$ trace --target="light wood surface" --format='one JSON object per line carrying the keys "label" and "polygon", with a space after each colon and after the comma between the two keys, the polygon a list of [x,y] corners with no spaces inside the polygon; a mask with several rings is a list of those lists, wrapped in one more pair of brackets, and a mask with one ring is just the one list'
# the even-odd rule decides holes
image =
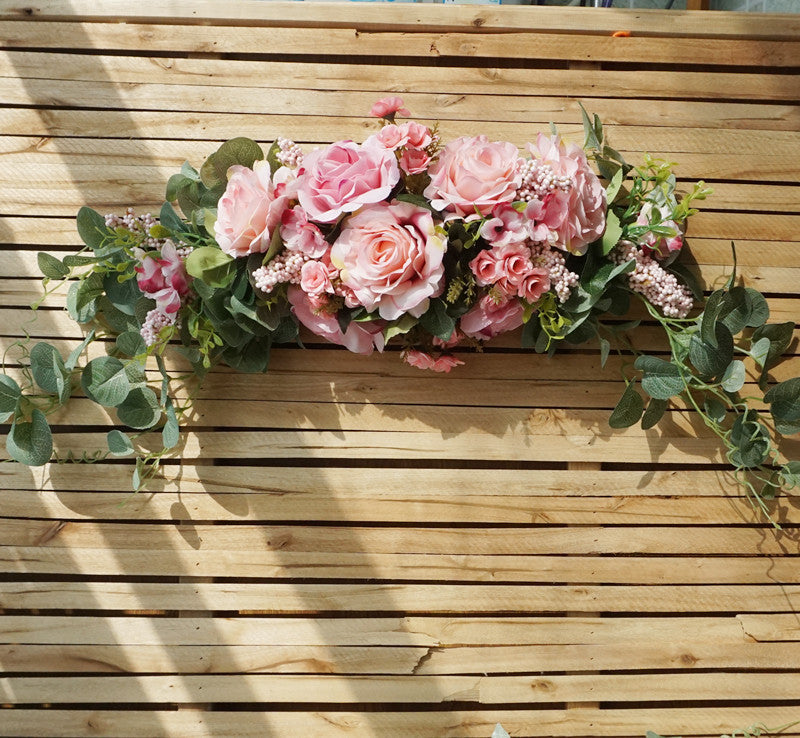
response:
{"label": "light wood surface", "polygon": [[[193,424],[162,477],[146,493],[131,493],[129,462],[54,463],[35,469],[0,462],[0,736],[78,736],[488,738],[498,721],[514,736],[642,738],[648,729],[666,735],[715,736],[758,723],[777,726],[800,719],[800,506],[796,495],[770,503],[782,531],[766,526],[728,474],[718,443],[677,404],[654,430],[613,431],[606,423],[630,356],[612,357],[603,371],[593,345],[548,359],[520,350],[518,332],[497,339],[450,375],[425,375],[400,363],[395,347],[366,359],[302,335],[307,346],[275,349],[267,376],[246,376],[215,368],[197,393]],[[0,352],[45,337],[67,353],[83,336],[64,311],[64,291],[53,295],[32,323],[28,305],[41,294],[35,253],[62,255],[79,245],[73,214],[84,204],[103,212],[159,209],[167,179],[186,159],[197,165],[226,138],[244,134],[264,143],[286,134],[308,148],[343,137],[362,139],[378,126],[364,115],[377,97],[400,93],[419,121],[440,121],[444,138],[481,133],[521,145],[553,121],[568,140],[581,142],[580,103],[603,118],[610,142],[635,164],[645,151],[673,160],[681,183],[704,177],[716,192],[690,224],[688,251],[708,289],[730,275],[731,239],[736,242],[741,278],[766,293],[773,321],[796,320],[800,306],[800,77],[800,17],[711,12],[284,2],[0,0]],[[58,455],[101,447],[116,416],[78,397],[72,413],[55,416]],[[635,334],[636,346],[659,354],[668,346],[648,321]],[[800,375],[797,339],[775,379]],[[784,455],[800,459],[800,442],[782,442]],[[6,370],[18,377],[23,368],[12,358]],[[748,391],[758,374],[748,363]]]}

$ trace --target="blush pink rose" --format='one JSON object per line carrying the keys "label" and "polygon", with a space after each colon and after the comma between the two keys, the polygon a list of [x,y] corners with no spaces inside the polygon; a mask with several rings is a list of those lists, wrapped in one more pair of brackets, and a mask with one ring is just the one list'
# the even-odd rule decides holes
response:
{"label": "blush pink rose", "polygon": [[423,193],[436,210],[444,210],[469,220],[477,218],[476,207],[482,216],[488,216],[494,207],[500,203],[513,201],[522,178],[518,166],[519,153],[516,146],[508,142],[491,142],[485,135],[474,137],[461,137],[451,142],[441,151],[438,159],[429,170],[431,181]]}
{"label": "blush pink rose", "polygon": [[498,263],[497,269],[498,277],[495,284],[505,295],[509,296],[515,294],[519,285],[532,268],[530,248],[522,244],[510,244],[491,249]]}
{"label": "blush pink rose", "polygon": [[414,121],[410,121],[399,125],[399,127],[406,139],[407,145],[414,148],[423,149],[430,145],[432,141],[432,136],[430,130],[427,126]]}
{"label": "blush pink rose", "polygon": [[352,212],[367,204],[377,203],[387,198],[400,176],[396,158],[393,152],[376,144],[361,146],[351,141],[342,141],[321,149],[317,149],[306,155],[298,172],[299,185],[298,198],[309,219],[323,223],[331,223],[344,213]]}
{"label": "blush pink rose", "polygon": [[317,260],[309,260],[304,263],[301,269],[301,278],[300,285],[302,290],[313,295],[320,295],[323,293],[334,294],[334,289],[331,280],[331,276],[325,264]]}
{"label": "blush pink rose", "polygon": [[540,133],[536,145],[529,143],[527,147],[533,158],[541,164],[549,166],[556,177],[567,177],[572,181],[568,193],[566,218],[556,231],[555,246],[575,254],[585,254],[589,244],[601,237],[605,228],[605,217],[606,205],[605,192],[599,180],[590,168],[584,150],[575,144],[564,145],[559,136],[548,137]]}
{"label": "blush pink rose", "polygon": [[450,354],[443,354],[436,358],[424,352],[414,349],[409,349],[403,353],[403,360],[412,367],[440,372],[449,373],[451,369],[465,363]]}
{"label": "blush pink rose", "polygon": [[373,140],[384,148],[392,150],[405,146],[408,142],[407,136],[400,126],[393,124],[387,124],[376,134],[367,141]]}
{"label": "blush pink rose", "polygon": [[529,303],[534,303],[541,298],[542,295],[550,289],[550,278],[549,271],[540,267],[531,267],[519,283],[517,287],[517,295]]}
{"label": "blush pink rose", "polygon": [[309,221],[304,209],[298,205],[291,209],[284,210],[281,220],[280,235],[287,250],[301,253],[313,259],[318,259],[326,252],[329,246],[319,228]]}
{"label": "blush pink rose", "polygon": [[441,293],[444,274],[442,261],[446,248],[446,240],[437,233],[430,211],[405,202],[391,201],[365,206],[362,210],[345,220],[343,229],[331,250],[331,263],[339,270],[342,282],[353,291],[360,303],[370,312],[377,310],[382,318],[393,321],[406,312],[418,318],[427,308],[429,298]]}
{"label": "blush pink rose", "polygon": [[262,253],[268,250],[274,228],[280,224],[283,213],[294,194],[295,184],[291,171],[282,166],[271,178],[269,165],[256,165],[255,170],[239,165],[232,166],[228,171],[228,182],[224,193],[218,203],[217,219],[214,228],[216,241],[224,252],[236,258],[255,253]]}
{"label": "blush pink rose", "polygon": [[290,287],[287,294],[293,313],[298,320],[302,324],[313,333],[335,344],[344,346],[352,352],[367,355],[372,353],[375,348],[382,352],[384,345],[383,332],[383,325],[377,322],[350,322],[346,332],[342,332],[335,314],[314,307],[319,304],[298,287]]}
{"label": "blush pink rose", "polygon": [[523,306],[515,297],[498,303],[487,294],[477,302],[460,320],[460,329],[465,335],[481,340],[487,340],[501,333],[516,329],[523,324]]}
{"label": "blush pink rose", "polygon": [[411,114],[404,106],[403,100],[398,96],[392,96],[379,99],[374,103],[370,111],[371,116],[379,118],[387,118],[393,120],[396,114],[400,114],[407,117]]}
{"label": "blush pink rose", "polygon": [[405,149],[400,156],[399,163],[400,168],[407,174],[412,175],[422,173],[426,171],[431,161],[429,156],[423,149]]}

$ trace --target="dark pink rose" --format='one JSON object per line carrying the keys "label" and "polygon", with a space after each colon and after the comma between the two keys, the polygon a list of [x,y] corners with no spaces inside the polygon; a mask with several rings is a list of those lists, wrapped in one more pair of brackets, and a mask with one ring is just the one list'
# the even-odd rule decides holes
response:
{"label": "dark pink rose", "polygon": [[516,329],[523,324],[523,305],[514,297],[498,303],[491,296],[487,295],[482,298],[461,318],[459,327],[465,335],[481,340],[487,340],[501,333]]}
{"label": "dark pink rose", "polygon": [[444,269],[442,262],[446,247],[445,238],[437,233],[430,211],[404,202],[393,201],[369,205],[345,220],[343,229],[331,250],[331,263],[339,270],[342,282],[353,290],[360,303],[370,312],[377,310],[382,318],[389,320],[398,319],[404,312],[419,317],[427,308],[429,298],[438,295],[442,288]]}
{"label": "dark pink rose", "polygon": [[352,212],[367,204],[377,203],[387,198],[400,176],[396,158],[393,152],[376,144],[360,146],[352,141],[342,141],[321,149],[316,149],[305,156],[298,174],[299,183],[298,198],[309,219],[323,223],[331,223],[344,213]]}
{"label": "dark pink rose", "polygon": [[489,215],[494,207],[500,203],[513,201],[522,177],[518,167],[519,153],[516,146],[508,142],[491,142],[485,135],[474,137],[461,137],[451,142],[441,151],[438,160],[428,169],[432,180],[423,193],[436,210],[445,210],[458,216],[474,220],[477,216],[476,210],[483,216]]}

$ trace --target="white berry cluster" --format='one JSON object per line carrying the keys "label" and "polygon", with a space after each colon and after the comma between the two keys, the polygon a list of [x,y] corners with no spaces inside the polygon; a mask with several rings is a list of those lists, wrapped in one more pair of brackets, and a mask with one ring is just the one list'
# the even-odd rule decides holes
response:
{"label": "white berry cluster", "polygon": [[611,255],[614,261],[619,265],[635,258],[636,264],[634,271],[628,275],[630,287],[644,296],[650,303],[659,307],[665,316],[680,318],[686,317],[693,305],[692,295],[686,287],[680,284],[675,276],[667,271],[653,258],[644,254],[635,244],[627,241],[621,241]]}
{"label": "white berry cluster", "polygon": [[572,180],[568,175],[556,176],[550,166],[534,159],[520,159],[519,170],[522,175],[522,181],[517,193],[517,198],[522,201],[541,200],[549,193],[557,189],[567,191],[572,187]]}
{"label": "white berry cluster", "polygon": [[156,308],[148,312],[140,331],[146,346],[150,346],[156,343],[162,329],[173,324],[175,320],[175,313],[169,314]]}
{"label": "white berry cluster", "polygon": [[295,168],[302,164],[303,154],[301,147],[291,140],[284,137],[277,137],[276,142],[279,149],[276,155],[277,160],[283,165],[291,168]]}
{"label": "white berry cluster", "polygon": [[562,252],[551,248],[546,244],[532,244],[531,249],[531,260],[534,266],[546,269],[550,276],[551,289],[555,291],[560,303],[564,303],[569,298],[572,289],[578,282],[579,276],[566,268],[565,259]]}
{"label": "white berry cluster", "polygon": [[132,233],[144,235],[143,245],[158,249],[160,244],[159,240],[148,235],[151,228],[159,222],[150,212],[143,215],[136,215],[133,208],[129,206],[124,215],[108,214],[104,216],[106,227],[113,229],[123,227]]}
{"label": "white berry cluster", "polygon": [[265,293],[270,293],[279,283],[300,284],[302,266],[309,258],[300,252],[285,251],[272,259],[268,264],[253,271],[252,275],[256,288]]}

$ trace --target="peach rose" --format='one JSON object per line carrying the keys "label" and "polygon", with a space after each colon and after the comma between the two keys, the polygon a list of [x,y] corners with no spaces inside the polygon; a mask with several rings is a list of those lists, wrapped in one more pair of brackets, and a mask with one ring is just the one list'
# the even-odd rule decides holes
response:
{"label": "peach rose", "polygon": [[466,335],[481,340],[487,340],[501,333],[513,330],[523,324],[523,306],[515,297],[499,303],[487,294],[477,302],[460,320],[460,329]]}
{"label": "peach rose", "polygon": [[317,149],[306,155],[298,172],[299,186],[297,198],[311,220],[323,223],[333,223],[341,214],[355,211],[364,205],[379,202],[387,198],[400,176],[396,158],[393,152],[374,143],[361,146],[351,141],[341,141],[321,149]]}
{"label": "peach rose", "polygon": [[589,244],[601,237],[604,231],[606,206],[605,192],[598,178],[590,168],[584,150],[575,144],[564,145],[559,136],[548,137],[540,133],[535,146],[529,142],[527,147],[533,158],[542,164],[550,167],[555,177],[567,177],[572,181],[568,192],[566,217],[556,230],[555,246],[569,252],[581,255],[585,253]]}
{"label": "peach rose", "polygon": [[377,309],[381,317],[387,320],[398,319],[404,312],[419,317],[427,308],[429,298],[441,293],[444,271],[442,262],[447,242],[436,231],[430,211],[404,202],[393,201],[368,205],[345,221],[343,229],[331,250],[331,263],[339,270],[342,282],[352,289],[361,304],[370,312]]}
{"label": "peach rose", "polygon": [[491,142],[485,135],[474,137],[461,137],[449,143],[441,152],[438,159],[429,170],[431,181],[423,193],[436,210],[444,210],[469,220],[477,218],[476,207],[482,216],[488,216],[494,207],[500,203],[513,201],[521,180],[521,174],[518,169],[519,152],[516,146],[508,142]]}
{"label": "peach rose", "polygon": [[218,203],[217,219],[214,228],[216,240],[222,250],[235,258],[255,253],[262,253],[268,250],[274,228],[280,225],[282,215],[294,193],[296,183],[289,169],[283,167],[276,172],[274,178],[270,174],[270,168],[265,162],[252,169],[239,165],[231,166],[228,172],[228,182],[224,193]]}
{"label": "peach rose", "polygon": [[383,327],[379,322],[351,322],[345,332],[341,331],[336,315],[318,307],[318,301],[314,300],[301,289],[297,287],[290,287],[287,294],[293,313],[298,320],[302,324],[313,333],[335,344],[344,346],[352,352],[369,355],[376,348],[381,352],[384,346]]}

